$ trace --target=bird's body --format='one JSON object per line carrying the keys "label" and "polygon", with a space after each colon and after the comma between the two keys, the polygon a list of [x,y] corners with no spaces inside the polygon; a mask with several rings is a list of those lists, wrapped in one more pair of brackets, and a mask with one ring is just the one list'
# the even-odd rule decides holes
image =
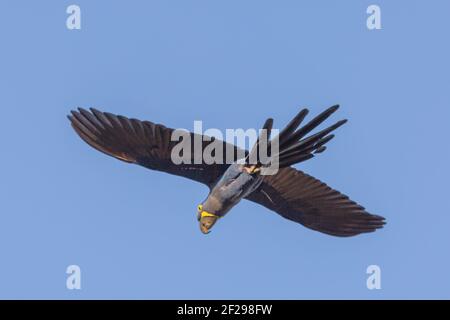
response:
{"label": "bird's body", "polygon": [[[311,135],[308,134],[336,111],[339,106],[332,106],[301,127],[300,125],[308,113],[308,109],[302,109],[275,139],[269,140],[273,119],[268,119],[262,128],[266,135],[261,134],[252,150],[244,152],[236,146],[223,142],[220,146],[225,152],[233,149],[234,155],[245,154],[244,158],[234,158],[231,164],[221,161],[210,164],[189,161],[176,164],[173,160],[172,153],[177,143],[171,139],[175,130],[147,121],[141,121],[98,111],[94,109],[73,111],[69,118],[74,129],[83,140],[96,149],[120,160],[141,165],[147,168],[181,176],[206,184],[210,189],[208,196],[198,207],[197,215],[202,233],[208,233],[217,220],[223,217],[238,203],[243,199],[258,203],[288,219],[300,223],[309,228],[331,235],[345,237],[374,231],[384,226],[385,222],[383,217],[367,213],[364,208],[337,191],[332,189],[320,181],[290,166],[307,160],[324,151],[326,143],[334,137],[331,132],[347,121],[342,120],[329,127]],[[259,151],[264,145],[268,146],[269,155],[267,163],[261,160]],[[278,170],[273,174],[263,176],[262,171],[276,162]],[[213,144],[213,139],[202,139],[201,153]],[[192,152],[187,155],[188,160],[195,159],[197,155]],[[196,134],[187,133],[191,139]],[[256,154],[256,162],[251,161]]]}
{"label": "bird's body", "polygon": [[[252,174],[246,171],[244,165],[236,163],[232,163],[228,168],[223,175],[212,188],[204,202],[199,207],[199,211],[198,220],[201,221],[200,228],[203,233],[208,233],[212,226],[218,218],[222,218],[236,205],[245,197],[257,189],[262,182],[262,176],[258,174]],[[207,213],[206,217],[204,213]]]}
{"label": "bird's body", "polygon": [[211,190],[207,198],[202,205],[204,210],[215,214],[221,217],[223,216],[235,205],[243,198],[248,195],[260,185],[262,181],[262,176],[255,174],[251,174],[247,172],[242,164],[234,163],[227,169],[222,177],[218,181]]}

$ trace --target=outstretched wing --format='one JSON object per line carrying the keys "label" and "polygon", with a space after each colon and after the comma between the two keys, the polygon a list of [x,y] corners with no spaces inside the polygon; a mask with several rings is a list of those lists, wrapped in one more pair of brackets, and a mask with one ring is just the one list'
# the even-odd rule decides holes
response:
{"label": "outstretched wing", "polygon": [[[226,152],[234,151],[234,161],[245,152],[234,145],[210,138],[204,141],[203,137],[193,133],[186,133],[190,139],[191,147],[187,149],[191,154],[185,158],[190,158],[190,163],[175,164],[171,158],[172,150],[179,141],[171,141],[171,136],[175,129],[168,128],[162,125],[146,121],[142,121],[99,111],[91,108],[90,111],[79,108],[78,111],[72,111],[68,117],[74,129],[81,138],[92,147],[106,154],[126,162],[138,164],[148,168],[188,178],[211,186],[226,170],[228,166],[225,160]],[[195,158],[202,155],[205,148],[214,142],[220,143],[223,148],[223,161],[207,165],[201,158],[201,163],[196,164]],[[201,150],[196,149],[194,145],[195,137],[199,138]]]}
{"label": "outstretched wing", "polygon": [[260,204],[288,219],[302,224],[307,227],[320,232],[336,236],[345,237],[371,232],[383,227],[385,219],[380,216],[369,214],[364,208],[344,195],[316,179],[294,168],[284,168],[279,170],[277,174],[272,176],[265,176],[262,185],[247,197],[247,199]]}

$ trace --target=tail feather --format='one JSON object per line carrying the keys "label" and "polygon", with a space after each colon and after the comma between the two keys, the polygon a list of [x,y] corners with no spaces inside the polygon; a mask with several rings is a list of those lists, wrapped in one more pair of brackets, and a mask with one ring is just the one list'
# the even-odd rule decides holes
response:
{"label": "tail feather", "polygon": [[283,145],[286,141],[298,127],[303,121],[308,113],[309,113],[308,109],[302,109],[289,123],[279,134],[279,145]]}
{"label": "tail feather", "polygon": [[[314,155],[323,152],[326,148],[325,144],[334,138],[334,134],[329,134],[346,123],[347,119],[341,120],[326,128],[318,132],[308,136],[308,134],[316,128],[332,115],[339,107],[339,105],[334,105],[321,113],[303,126],[300,126],[308,113],[308,109],[302,109],[286,126],[274,140],[270,140],[270,136],[273,124],[273,119],[267,119],[257,140],[246,158],[246,163],[254,169],[258,167],[271,165],[277,158],[278,168],[288,167],[294,164],[305,161],[314,157]],[[273,144],[275,139],[278,139],[278,149],[274,155],[272,151]],[[268,159],[261,159],[260,149],[267,151]]]}
{"label": "tail feather", "polygon": [[281,152],[280,151],[280,156],[281,156],[285,153],[292,152],[290,151],[297,150],[304,150],[311,146],[313,146],[317,144],[321,139],[334,130],[341,126],[347,122],[347,120],[342,120],[340,121],[339,121],[333,125],[321,131],[299,141],[298,141],[286,148],[283,148]]}
{"label": "tail feather", "polygon": [[255,143],[247,157],[246,162],[250,164],[255,164],[259,166],[261,165],[260,153],[259,151],[262,147],[266,149],[264,150],[268,150],[270,142],[270,136],[273,125],[273,120],[272,118],[268,118],[265,122],[259,136],[258,137],[256,143]]}
{"label": "tail feather", "polygon": [[339,105],[335,105],[327,109],[317,116],[311,120],[305,125],[296,130],[294,133],[289,135],[290,136],[279,140],[286,140],[282,145],[280,142],[280,148],[286,148],[290,145],[297,142],[318,126],[328,118],[332,114],[339,108]]}
{"label": "tail feather", "polygon": [[334,138],[334,134],[329,134],[347,122],[347,119],[341,120],[326,128],[314,134],[308,136],[308,134],[316,128],[332,115],[339,107],[338,104],[327,109],[303,126],[299,127],[308,113],[307,109],[301,110],[280,133],[278,136],[279,149],[277,154],[271,155],[272,157],[278,157],[279,168],[291,166],[291,165],[311,159],[316,154],[323,152],[326,148],[325,144]]}

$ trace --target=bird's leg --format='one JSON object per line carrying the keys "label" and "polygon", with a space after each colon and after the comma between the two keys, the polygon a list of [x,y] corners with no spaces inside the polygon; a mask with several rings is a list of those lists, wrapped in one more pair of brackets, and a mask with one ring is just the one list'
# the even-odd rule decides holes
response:
{"label": "bird's leg", "polygon": [[258,173],[260,170],[261,169],[260,166],[256,165],[253,165],[249,166],[243,166],[243,170],[248,174],[251,174]]}

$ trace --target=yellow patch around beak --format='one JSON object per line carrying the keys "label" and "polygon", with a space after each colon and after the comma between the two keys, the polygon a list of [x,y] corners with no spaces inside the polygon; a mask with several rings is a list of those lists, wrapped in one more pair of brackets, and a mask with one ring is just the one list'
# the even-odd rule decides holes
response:
{"label": "yellow patch around beak", "polygon": [[216,215],[205,211],[202,211],[201,214],[201,218],[208,217],[214,217],[218,218],[220,217]]}

